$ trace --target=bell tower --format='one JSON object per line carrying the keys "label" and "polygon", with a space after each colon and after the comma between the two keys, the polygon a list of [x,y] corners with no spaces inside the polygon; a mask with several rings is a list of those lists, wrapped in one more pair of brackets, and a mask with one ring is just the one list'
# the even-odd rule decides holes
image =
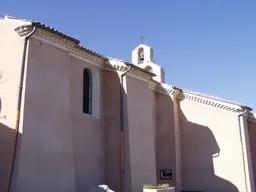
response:
{"label": "bell tower", "polygon": [[153,78],[153,79],[159,82],[164,83],[165,83],[165,79],[164,70],[161,66],[154,63],[154,53],[152,48],[146,45],[142,43],[143,44],[138,45],[132,52],[132,63],[138,66],[155,74],[157,75]]}

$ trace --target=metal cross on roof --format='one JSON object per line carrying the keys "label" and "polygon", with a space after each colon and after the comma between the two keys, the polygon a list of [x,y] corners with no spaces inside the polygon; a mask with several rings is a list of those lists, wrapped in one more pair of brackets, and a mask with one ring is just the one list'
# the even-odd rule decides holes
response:
{"label": "metal cross on roof", "polygon": [[144,36],[142,36],[140,38],[143,45],[144,41]]}

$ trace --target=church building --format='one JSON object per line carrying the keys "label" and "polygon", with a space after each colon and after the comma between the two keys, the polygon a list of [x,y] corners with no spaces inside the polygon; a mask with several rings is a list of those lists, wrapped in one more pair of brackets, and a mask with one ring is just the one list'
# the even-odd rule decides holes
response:
{"label": "church building", "polygon": [[82,46],[78,40],[42,23],[6,15],[0,19],[0,153],[0,192],[87,192],[92,187],[106,183],[114,192],[141,192],[144,184],[154,185],[168,183],[175,187],[176,192],[255,192],[256,174],[256,119],[250,107],[234,102],[169,85],[165,81],[165,71],[157,62],[152,48],[142,43],[131,51],[131,62],[108,57]]}

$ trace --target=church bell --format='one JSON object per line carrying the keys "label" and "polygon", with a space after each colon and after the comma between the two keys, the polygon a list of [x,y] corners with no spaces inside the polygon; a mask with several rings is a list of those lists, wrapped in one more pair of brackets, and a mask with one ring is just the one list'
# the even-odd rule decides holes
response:
{"label": "church bell", "polygon": [[142,51],[140,54],[140,60],[143,61],[144,61],[144,53]]}

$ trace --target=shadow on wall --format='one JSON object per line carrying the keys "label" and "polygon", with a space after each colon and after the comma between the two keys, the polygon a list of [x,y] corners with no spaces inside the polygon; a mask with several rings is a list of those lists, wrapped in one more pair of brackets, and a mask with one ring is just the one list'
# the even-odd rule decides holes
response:
{"label": "shadow on wall", "polygon": [[120,91],[123,92],[123,99],[124,103],[123,107],[124,117],[124,142],[125,148],[124,153],[125,159],[124,163],[125,175],[125,181],[124,185],[125,187],[125,191],[131,191],[130,186],[131,186],[130,175],[130,165],[129,158],[130,160],[129,151],[129,139],[127,125],[127,111],[126,94],[124,88],[120,86],[120,79],[117,73],[109,71],[104,71],[102,82],[103,86],[102,87],[103,96],[104,95],[102,103],[104,124],[104,139],[105,161],[105,183],[114,191],[121,191],[121,143],[120,136],[121,138],[120,115]]}
{"label": "shadow on wall", "polygon": [[256,123],[251,121],[249,121],[248,124],[248,128],[249,138],[251,153],[252,163],[254,179],[254,185],[256,185],[256,137],[255,139],[256,133]]}
{"label": "shadow on wall", "polygon": [[[5,188],[6,190],[8,178],[11,164],[12,153],[14,145],[14,139],[15,131],[2,123],[0,123],[0,192],[4,192]],[[2,103],[0,98],[0,115],[1,113]],[[1,115],[0,116],[1,120],[5,118],[5,116]]]}
{"label": "shadow on wall", "polygon": [[[156,165],[157,183],[160,184],[168,183],[172,185],[172,186],[176,186],[176,181],[175,174],[176,176],[175,155],[175,143],[174,124],[173,101],[169,95],[157,92],[156,93],[156,121],[155,138],[156,160]],[[162,169],[171,169],[172,171],[172,179],[168,180],[162,179],[160,177],[160,170],[164,170]]]}
{"label": "shadow on wall", "polygon": [[179,113],[180,117],[181,137],[182,163],[182,173],[183,191],[189,192],[197,192],[201,191],[214,192],[218,191],[239,192],[236,186],[230,182],[220,177],[216,176],[214,170],[213,159],[221,155],[221,150],[215,138],[213,133],[209,127],[204,126],[190,122],[186,118],[182,111],[180,109]]}

